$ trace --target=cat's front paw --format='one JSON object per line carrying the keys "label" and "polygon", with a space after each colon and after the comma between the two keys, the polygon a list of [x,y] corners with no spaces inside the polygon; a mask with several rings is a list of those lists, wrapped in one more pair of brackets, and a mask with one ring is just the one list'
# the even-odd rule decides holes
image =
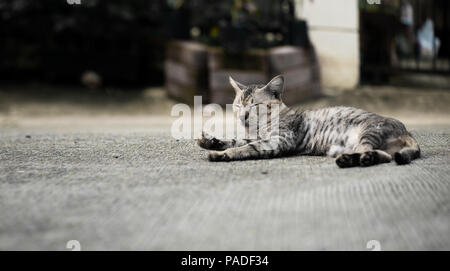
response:
{"label": "cat's front paw", "polygon": [[210,150],[224,150],[225,148],[225,144],[220,140],[204,132],[202,132],[202,136],[201,138],[197,140],[197,144],[202,148]]}
{"label": "cat's front paw", "polygon": [[208,155],[208,160],[212,162],[218,162],[222,161],[227,162],[231,160],[230,156],[224,151],[210,151]]}

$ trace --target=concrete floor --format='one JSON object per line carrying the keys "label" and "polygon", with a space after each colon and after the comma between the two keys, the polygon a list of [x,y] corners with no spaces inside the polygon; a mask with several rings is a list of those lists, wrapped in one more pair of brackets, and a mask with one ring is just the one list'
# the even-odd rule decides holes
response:
{"label": "concrete floor", "polygon": [[405,114],[406,123],[421,145],[423,157],[406,166],[398,166],[393,163],[367,168],[338,169],[331,157],[296,157],[268,160],[221,163],[208,163],[206,153],[189,140],[175,140],[170,135],[170,122],[167,117],[155,117],[144,115],[111,116],[107,115],[82,116],[62,115],[47,117],[33,117],[31,111],[22,115],[14,113],[28,105],[9,105],[8,113],[0,114],[0,250],[65,250],[68,240],[78,240],[83,250],[345,250],[366,250],[368,240],[379,240],[382,250],[450,250],[450,125],[447,114],[435,119]]}
{"label": "concrete floor", "polygon": [[175,141],[164,128],[128,129],[106,129],[88,128],[80,132],[75,129],[8,128],[0,131],[0,249],[64,250],[67,240],[79,240],[83,250],[179,249],[184,250],[295,250],[312,249],[365,250],[368,240],[378,240],[384,250],[433,250],[450,249],[450,126],[437,127],[414,127],[413,132],[422,146],[423,158],[408,166],[397,166],[393,163],[367,168],[339,169],[329,157],[297,157],[269,160],[222,163],[210,163],[205,160],[207,154],[189,141]]}

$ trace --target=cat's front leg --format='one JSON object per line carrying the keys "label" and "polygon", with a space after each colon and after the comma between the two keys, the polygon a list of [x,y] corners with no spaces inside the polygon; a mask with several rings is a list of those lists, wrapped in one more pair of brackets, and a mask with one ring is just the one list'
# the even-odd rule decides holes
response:
{"label": "cat's front leg", "polygon": [[240,147],[231,148],[223,151],[213,151],[209,152],[208,157],[209,161],[217,162],[220,161],[247,160],[250,159],[261,159],[277,157],[287,153],[291,151],[295,150],[295,144],[289,140],[285,138],[277,137],[255,141]]}
{"label": "cat's front leg", "polygon": [[231,148],[233,148],[245,145],[253,141],[249,139],[238,139],[224,140],[218,139],[213,136],[212,136],[205,132],[202,132],[202,138],[201,138],[197,140],[197,144],[201,147],[205,149],[212,150],[225,150]]}
{"label": "cat's front leg", "polygon": [[223,150],[227,149],[226,142],[223,141],[212,136],[205,132],[202,132],[202,137],[196,141],[198,145],[202,148],[210,150]]}

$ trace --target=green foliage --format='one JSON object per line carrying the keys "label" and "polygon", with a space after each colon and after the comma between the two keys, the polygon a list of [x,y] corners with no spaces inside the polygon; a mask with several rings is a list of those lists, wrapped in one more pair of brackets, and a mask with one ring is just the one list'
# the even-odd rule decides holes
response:
{"label": "green foliage", "polygon": [[289,31],[289,25],[293,19],[293,1],[287,0],[282,1],[268,0],[233,0],[219,1],[198,0],[189,2],[189,8],[192,12],[192,16],[191,24],[194,29],[198,29],[198,35],[192,38],[210,45],[223,47],[228,53],[238,53],[246,50],[250,48],[267,48],[288,43]]}

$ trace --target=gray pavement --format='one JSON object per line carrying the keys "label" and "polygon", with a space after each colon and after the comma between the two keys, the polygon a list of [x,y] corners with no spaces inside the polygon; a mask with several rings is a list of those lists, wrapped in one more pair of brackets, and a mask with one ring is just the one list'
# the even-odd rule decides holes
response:
{"label": "gray pavement", "polygon": [[132,125],[118,125],[107,130],[93,125],[82,128],[72,127],[69,120],[64,129],[7,124],[0,127],[0,250],[65,250],[67,240],[78,240],[83,250],[269,250],[365,250],[368,240],[379,240],[382,250],[450,250],[450,125],[418,125],[411,127],[422,148],[423,158],[405,166],[397,166],[393,163],[367,168],[339,169],[330,157],[292,157],[279,159],[223,163],[208,163],[205,153],[191,141],[171,139],[168,124],[138,129]]}

